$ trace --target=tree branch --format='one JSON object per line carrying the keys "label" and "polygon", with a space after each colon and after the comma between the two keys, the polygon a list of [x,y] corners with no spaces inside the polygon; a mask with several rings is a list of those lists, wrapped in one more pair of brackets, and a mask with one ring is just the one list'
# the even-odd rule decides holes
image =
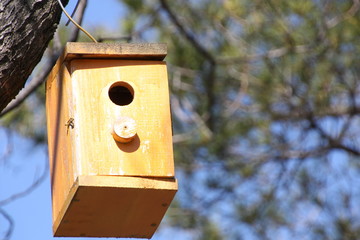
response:
{"label": "tree branch", "polygon": [[24,190],[16,193],[0,201],[0,206],[3,206],[15,200],[23,197],[29,194],[30,193],[46,179],[49,167],[48,159],[45,156],[45,164],[44,169],[41,175],[30,185]]}
{"label": "tree branch", "polygon": [[[23,87],[30,74],[41,59],[42,56],[55,31],[61,16],[61,8],[56,0],[40,1],[6,0],[1,0],[0,5],[0,37],[0,111],[2,111],[8,104],[19,92]],[[68,0],[63,0],[64,4],[67,4]]]}
{"label": "tree branch", "polygon": [[14,227],[14,222],[12,218],[6,211],[1,208],[0,209],[0,214],[4,216],[3,217],[9,222],[9,224],[8,228],[4,236],[3,240],[10,240],[10,238],[12,234]]}
{"label": "tree branch", "polygon": [[168,15],[170,19],[177,28],[182,35],[191,43],[200,54],[213,64],[217,63],[216,62],[214,57],[196,40],[194,36],[190,34],[180,22],[176,15],[175,14],[170,8],[166,0],[160,0],[161,7],[163,8]]}
{"label": "tree branch", "polygon": [[[46,80],[48,75],[51,71],[62,51],[62,49],[56,51],[51,53],[49,59],[42,68],[42,71],[34,77],[31,81],[25,88],[21,90],[17,97],[12,101],[9,104],[0,114],[0,118],[1,117],[13,110],[19,106],[25,101],[27,97],[31,95]],[[80,24],[81,24],[87,3],[87,0],[80,0],[76,20]],[[73,26],[72,30],[68,39],[68,42],[73,42],[77,40],[79,35],[80,30],[77,27]]]}
{"label": "tree branch", "polygon": [[[360,107],[354,106],[355,107],[350,106],[352,107],[330,107],[327,109],[320,111],[316,112],[316,117],[320,118],[327,117],[335,117],[352,116],[358,114],[360,114]],[[304,110],[296,109],[293,111],[288,113],[276,112],[271,112],[271,118],[276,121],[300,121],[307,120],[311,114],[314,114],[312,112]]]}
{"label": "tree branch", "polygon": [[10,102],[8,106],[0,113],[0,117],[1,117],[13,110],[19,106],[25,101],[27,97],[33,93],[46,79],[56,62],[56,60],[59,55],[56,53],[57,54],[52,54],[50,58],[43,67],[41,72],[33,78],[29,84],[24,88],[23,88],[14,100]]}
{"label": "tree branch", "polygon": [[12,133],[10,129],[5,129],[5,131],[7,142],[4,152],[1,154],[0,159],[0,163],[5,162],[5,161],[10,155],[13,151],[14,147],[12,136]]}
{"label": "tree branch", "polygon": [[[36,90],[36,88],[42,84],[51,70],[62,50],[56,49],[56,45],[55,43],[54,52],[51,56],[42,72],[35,77],[31,82],[24,90],[16,100],[6,111],[1,113],[2,115],[10,111],[20,105],[30,94]],[[40,176],[36,178],[34,182],[25,189],[10,196],[0,201],[0,206],[3,206],[12,202],[17,199],[21,198],[29,194],[39,186],[46,178],[48,174],[49,167],[49,163],[47,158],[45,158],[44,170]],[[4,237],[4,240],[9,240],[14,228],[14,222],[9,214],[0,208],[0,212],[9,223],[9,227]],[[80,10],[78,16],[79,18],[78,22],[81,22],[86,5],[87,0],[81,0],[79,6]],[[75,41],[78,37],[79,33],[79,29],[74,28],[69,37],[69,41]]]}
{"label": "tree branch", "polygon": [[190,43],[209,63],[207,74],[204,78],[204,85],[206,89],[207,101],[207,105],[206,107],[208,115],[207,124],[210,130],[214,130],[214,111],[213,111],[215,103],[214,88],[214,84],[216,76],[216,60],[209,51],[202,46],[193,35],[188,32],[179,20],[175,14],[170,8],[166,0],[160,0],[161,7],[168,15],[173,24],[177,27],[178,30]]}
{"label": "tree branch", "polygon": [[317,130],[321,136],[327,140],[329,145],[329,149],[338,149],[343,150],[354,155],[359,156],[360,156],[360,151],[356,149],[352,148],[341,143],[341,139],[337,138],[339,139],[334,138],[328,134],[321,128],[317,122],[313,117],[314,116],[310,116],[309,119],[312,128],[313,128]]}
{"label": "tree branch", "polygon": [[[280,48],[272,49],[264,53],[260,54],[254,54],[245,56],[233,57],[222,57],[218,59],[215,61],[219,64],[226,64],[243,63],[247,63],[253,61],[254,61],[265,58],[278,58],[283,56],[289,52],[292,48],[288,47],[282,47]],[[295,54],[296,53],[305,53],[309,51],[311,51],[310,50],[309,46],[305,45],[299,45],[294,47]]]}
{"label": "tree branch", "polygon": [[327,28],[331,28],[334,27],[341,22],[348,19],[348,18],[352,17],[359,11],[360,7],[360,0],[353,0],[353,3],[349,10],[345,12],[345,14],[338,16],[335,17],[327,21],[326,20],[326,24]]}
{"label": "tree branch", "polygon": [[215,98],[214,89],[214,85],[216,77],[216,64],[211,62],[208,72],[204,80],[204,84],[206,89],[207,99],[206,108],[209,115],[207,120],[207,124],[210,130],[214,132],[215,126],[215,113],[214,111],[216,103]]}

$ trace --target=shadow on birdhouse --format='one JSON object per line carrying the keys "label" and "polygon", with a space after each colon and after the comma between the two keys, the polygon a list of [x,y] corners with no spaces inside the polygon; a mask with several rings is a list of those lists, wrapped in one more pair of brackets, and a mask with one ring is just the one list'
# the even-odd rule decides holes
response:
{"label": "shadow on birdhouse", "polygon": [[162,61],[166,55],[166,44],[111,44],[89,43],[68,43],[49,76],[46,85],[46,100],[49,155],[51,171],[52,204],[53,216],[53,230],[55,236],[100,237],[126,237],[151,238],[159,225],[177,190],[177,183],[174,177],[172,134],[166,63]]}

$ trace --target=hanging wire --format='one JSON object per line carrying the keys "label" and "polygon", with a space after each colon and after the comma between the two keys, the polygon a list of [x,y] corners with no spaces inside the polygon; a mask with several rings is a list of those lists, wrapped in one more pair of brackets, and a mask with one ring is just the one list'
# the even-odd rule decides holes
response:
{"label": "hanging wire", "polygon": [[72,23],[87,35],[93,42],[97,43],[96,39],[89,33],[77,23],[76,23],[66,11],[64,7],[61,2],[61,0],[57,0],[64,13]]}
{"label": "hanging wire", "polygon": [[[74,9],[71,15],[72,19],[73,18],[76,12],[78,7],[81,0],[78,0]],[[68,26],[70,22],[70,20],[69,18],[65,25],[66,26]]]}

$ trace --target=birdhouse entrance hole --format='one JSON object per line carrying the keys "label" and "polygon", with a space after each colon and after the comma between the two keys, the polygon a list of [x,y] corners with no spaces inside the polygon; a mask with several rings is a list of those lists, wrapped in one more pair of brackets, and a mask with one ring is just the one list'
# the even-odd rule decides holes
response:
{"label": "birdhouse entrance hole", "polygon": [[134,91],[132,87],[128,83],[124,82],[117,82],[113,84],[112,84],[110,88],[109,87],[109,92],[108,92],[110,100],[115,104],[121,106],[129,105],[133,100],[134,98]]}

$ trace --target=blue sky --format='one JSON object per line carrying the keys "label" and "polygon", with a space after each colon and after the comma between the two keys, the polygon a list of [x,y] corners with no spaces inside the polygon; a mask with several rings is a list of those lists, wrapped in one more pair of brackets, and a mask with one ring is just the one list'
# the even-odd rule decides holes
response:
{"label": "blue sky", "polygon": [[[10,156],[3,162],[2,155],[7,147],[7,138],[4,129],[0,127],[0,201],[15,193],[23,190],[33,183],[36,178],[41,174],[44,169],[47,151],[46,146],[40,146],[34,147],[31,140],[14,135],[13,140],[13,150]],[[74,239],[90,239],[88,238],[52,238],[51,202],[49,173],[47,172],[46,180],[39,185],[33,192],[25,197],[18,199],[3,207],[14,220],[15,228],[10,240],[28,240],[65,239],[69,240]],[[121,16],[124,12],[119,1],[113,0],[105,0],[101,1],[93,0],[89,0],[84,19],[83,26],[89,31],[96,26],[101,25],[114,32],[119,29],[118,25]],[[164,231],[158,231],[152,239],[175,239],[171,231],[166,230]],[[8,223],[0,216],[0,237],[7,229]],[[66,9],[70,14],[77,0],[71,0]],[[62,25],[67,20],[64,14],[62,17]],[[181,239],[187,239],[184,235]]]}
{"label": "blue sky", "polygon": [[[83,26],[90,29],[96,26],[100,25],[104,26],[110,30],[118,30],[119,22],[121,17],[125,11],[122,7],[120,0],[101,0],[103,1],[95,0],[88,0],[88,4],[84,16],[83,22]],[[68,5],[66,7],[67,13],[71,14],[77,1],[75,0],[70,0]],[[67,20],[66,16],[63,14],[61,18],[62,22]]]}

